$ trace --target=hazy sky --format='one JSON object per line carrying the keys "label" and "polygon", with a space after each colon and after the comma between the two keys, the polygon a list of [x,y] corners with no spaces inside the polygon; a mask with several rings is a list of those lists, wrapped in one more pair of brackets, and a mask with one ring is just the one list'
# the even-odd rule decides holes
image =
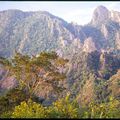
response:
{"label": "hazy sky", "polygon": [[53,1],[49,2],[45,1],[41,1],[37,2],[33,1],[22,1],[24,2],[16,1],[17,2],[12,1],[8,2],[9,1],[0,1],[0,11],[10,9],[19,9],[25,11],[39,11],[37,10],[47,11],[53,14],[54,15],[62,18],[68,22],[75,22],[82,25],[87,23],[91,20],[93,12],[96,7],[100,5],[106,6],[109,10],[115,10],[120,11],[120,2],[117,1],[113,2],[112,1],[106,2],[100,2],[94,1],[89,2],[77,1],[69,1],[71,2],[65,1]]}

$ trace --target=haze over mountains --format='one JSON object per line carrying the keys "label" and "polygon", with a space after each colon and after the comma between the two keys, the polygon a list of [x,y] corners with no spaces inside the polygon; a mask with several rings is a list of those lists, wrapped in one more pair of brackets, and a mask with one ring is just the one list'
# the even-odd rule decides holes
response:
{"label": "haze over mountains", "polygon": [[[120,12],[114,11],[110,11],[103,6],[98,6],[94,11],[92,18],[90,22],[83,26],[74,24],[75,23],[69,23],[60,18],[53,15],[48,12],[44,11],[29,12],[25,12],[18,10],[6,10],[0,12],[0,57],[10,57],[14,56],[15,50],[21,53],[30,55],[36,55],[43,51],[56,51],[59,55],[64,57],[69,58],[70,61],[67,67],[67,79],[63,85],[67,88],[67,91],[71,91],[72,95],[78,97],[78,101],[84,101],[84,100],[88,101],[93,98],[101,100],[103,96],[107,98],[107,97],[111,92],[117,97],[119,97],[119,93],[115,94],[113,87],[110,87],[111,91],[109,90],[109,86],[113,86],[115,85],[112,80],[112,77],[119,76],[119,72],[117,73],[118,69],[120,69]],[[3,82],[0,82],[1,88],[8,88],[13,85],[14,79],[12,79],[10,85],[7,84],[10,79],[3,79],[3,73],[6,74],[6,70],[5,72],[2,68],[1,71],[0,76]],[[40,97],[41,94],[38,93]]]}

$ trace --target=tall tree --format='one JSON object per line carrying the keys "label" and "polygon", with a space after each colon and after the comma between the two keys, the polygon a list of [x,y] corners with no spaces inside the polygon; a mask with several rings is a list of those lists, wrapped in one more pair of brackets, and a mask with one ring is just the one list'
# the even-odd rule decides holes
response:
{"label": "tall tree", "polygon": [[59,85],[59,81],[64,80],[66,76],[65,75],[64,73],[60,73],[60,68],[64,69],[66,62],[67,64],[68,60],[61,58],[54,52],[49,53],[43,52],[37,57],[33,56],[34,57],[28,57],[30,56],[19,54],[21,53],[16,53],[15,57],[12,60],[12,70],[14,73],[16,77],[16,78],[19,82],[19,84],[20,88],[26,90],[29,94],[30,96],[34,95],[35,92],[41,84],[43,84],[48,83],[46,84],[52,86],[53,90],[57,92],[58,92],[62,89],[61,88]]}

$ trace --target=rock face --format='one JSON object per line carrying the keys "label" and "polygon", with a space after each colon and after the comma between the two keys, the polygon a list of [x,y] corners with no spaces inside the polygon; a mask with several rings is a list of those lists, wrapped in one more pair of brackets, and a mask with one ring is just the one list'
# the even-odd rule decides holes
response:
{"label": "rock face", "polygon": [[107,27],[103,24],[102,23],[101,30],[101,31],[105,38],[106,40],[108,37],[108,31]]}
{"label": "rock face", "polygon": [[16,87],[17,83],[16,79],[12,76],[11,77],[7,77],[5,80],[4,79],[2,83],[1,81],[0,88],[3,89],[10,89],[14,87]]}
{"label": "rock face", "polygon": [[116,47],[119,51],[120,49],[120,32],[119,31],[115,33],[117,34],[114,36],[116,36],[115,40],[116,38]]}
{"label": "rock face", "polygon": [[[35,55],[42,51],[62,50],[63,53],[65,51],[66,47],[70,49],[70,46],[75,38],[77,37],[81,40],[85,39],[84,38],[84,36],[79,27],[78,27],[77,31],[74,25],[68,23],[62,19],[52,15],[52,14],[49,13],[44,11],[30,12],[24,12],[16,10],[7,10],[5,11],[1,11],[0,14],[0,39],[0,56],[9,57],[13,55],[15,50],[16,50],[25,54],[31,55],[33,54]],[[79,32],[81,33],[79,36]]]}
{"label": "rock face", "polygon": [[120,13],[116,11],[111,11],[110,14],[111,21],[112,20],[116,22],[120,23]]}
{"label": "rock face", "polygon": [[107,20],[109,19],[109,11],[106,7],[102,6],[98,6],[94,11],[92,21],[90,21],[94,24],[98,24],[102,23]]}
{"label": "rock face", "polygon": [[4,93],[4,91],[9,90],[17,86],[18,85],[18,81],[15,79],[14,75],[10,76],[9,75],[9,70],[5,69],[5,67],[4,66],[0,66],[0,94]]}
{"label": "rock face", "polygon": [[[103,6],[98,6],[94,11],[92,19],[90,23],[90,25],[94,26],[96,28],[101,31],[101,33],[103,36],[103,41],[102,45],[106,45],[104,47],[104,49],[114,50],[112,49],[116,50],[119,50],[120,45],[119,44],[119,40],[120,32],[119,34],[120,28],[120,12],[115,11],[111,10],[113,11],[110,11],[106,8]],[[98,38],[99,40],[99,37]]]}
{"label": "rock face", "polygon": [[89,38],[87,38],[84,42],[83,51],[91,53],[92,52],[97,50],[95,46],[95,44],[90,36]]}
{"label": "rock face", "polygon": [[109,89],[112,93],[112,96],[113,94],[116,98],[120,98],[120,78],[119,80],[120,76],[120,68],[117,73],[111,77],[108,83]]}
{"label": "rock face", "polygon": [[[88,43],[89,42],[92,47],[89,47],[89,52],[92,52],[94,47],[94,50],[109,49],[120,49],[119,40],[120,32],[119,34],[120,28],[120,13],[115,11],[110,11],[106,8],[103,6],[98,6],[94,11],[92,19],[90,23],[84,26],[76,25],[78,24],[68,23],[62,19],[53,15],[48,12],[44,11],[29,12],[25,12],[18,10],[9,10],[1,11],[0,14],[0,56],[6,57],[10,57],[15,54],[14,53],[15,49],[16,50],[25,54],[31,55],[35,55],[42,51],[60,51],[61,56],[69,56],[81,50],[83,46],[85,47],[84,43]],[[89,38],[93,38],[90,41]]]}

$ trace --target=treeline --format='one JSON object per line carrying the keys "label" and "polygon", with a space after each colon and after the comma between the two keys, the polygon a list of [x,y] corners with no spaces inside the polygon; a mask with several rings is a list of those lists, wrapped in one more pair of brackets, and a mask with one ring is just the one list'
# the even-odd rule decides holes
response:
{"label": "treeline", "polygon": [[[14,106],[14,108],[12,104],[13,109],[10,108],[10,104],[2,107],[4,108],[2,109],[6,109],[1,115],[0,117],[3,118],[120,118],[120,101],[113,99],[115,98],[110,97],[109,101],[105,103],[96,104],[95,102],[92,102],[87,105],[80,106],[76,100],[74,99],[73,101],[70,97],[70,94],[67,94],[66,97],[60,99],[52,103],[54,104],[51,105],[46,107],[41,104],[36,102],[31,99],[25,100],[19,103],[19,105]],[[3,103],[5,105],[5,101],[2,101],[2,99],[0,99],[0,108]],[[21,96],[19,96],[20,101],[21,100]],[[12,101],[13,103],[16,101]]]}

